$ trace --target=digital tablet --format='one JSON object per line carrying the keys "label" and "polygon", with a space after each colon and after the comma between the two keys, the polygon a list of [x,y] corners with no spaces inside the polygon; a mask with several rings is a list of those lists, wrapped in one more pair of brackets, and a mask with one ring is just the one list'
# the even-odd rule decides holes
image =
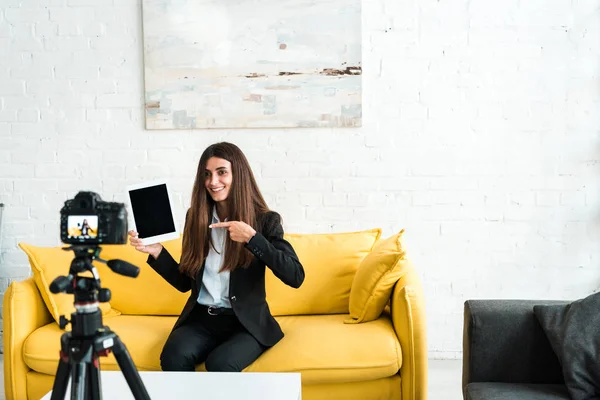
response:
{"label": "digital tablet", "polygon": [[172,198],[166,181],[152,181],[133,185],[127,187],[129,201],[133,218],[133,225],[132,229],[138,232],[138,236],[144,245],[154,244],[163,241],[175,239],[179,238]]}

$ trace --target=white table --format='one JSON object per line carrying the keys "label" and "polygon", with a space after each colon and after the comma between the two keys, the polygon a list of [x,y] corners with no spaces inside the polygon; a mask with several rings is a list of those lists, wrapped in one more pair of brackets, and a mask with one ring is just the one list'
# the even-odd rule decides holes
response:
{"label": "white table", "polygon": [[[152,400],[192,400],[231,400],[235,399],[254,400],[301,400],[301,373],[259,373],[243,372],[239,373],[219,372],[165,372],[155,371],[149,372],[141,371],[140,376]],[[108,400],[133,400],[134,398],[128,385],[121,371],[101,371],[102,398]],[[64,400],[70,399],[70,380]],[[48,392],[41,400],[50,400],[52,392]]]}

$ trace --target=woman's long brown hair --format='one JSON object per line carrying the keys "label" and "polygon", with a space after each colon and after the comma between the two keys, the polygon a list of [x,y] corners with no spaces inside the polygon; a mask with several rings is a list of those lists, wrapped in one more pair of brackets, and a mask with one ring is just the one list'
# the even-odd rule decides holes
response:
{"label": "woman's long brown hair", "polygon": [[[259,216],[269,211],[268,207],[259,189],[250,166],[244,154],[236,145],[225,142],[210,145],[203,153],[200,158],[192,193],[191,205],[186,218],[182,242],[182,252],[179,270],[194,279],[202,266],[209,252],[209,246],[215,246],[212,242],[209,225],[212,219],[212,212],[215,203],[209,194],[205,186],[205,172],[207,161],[212,157],[223,158],[231,163],[232,182],[227,199],[229,212],[228,221],[241,221],[251,226],[258,231],[257,221]],[[228,234],[225,241],[223,263],[220,271],[231,271],[239,267],[248,267],[254,256],[244,247],[244,243],[234,242]]]}

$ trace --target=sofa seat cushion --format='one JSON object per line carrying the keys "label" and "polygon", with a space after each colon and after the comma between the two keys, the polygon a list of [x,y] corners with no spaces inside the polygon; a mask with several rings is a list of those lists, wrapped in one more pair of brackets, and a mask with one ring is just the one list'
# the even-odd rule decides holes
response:
{"label": "sofa seat cushion", "polygon": [[558,384],[540,384],[518,383],[476,382],[478,383],[471,383],[466,386],[466,400],[569,400],[570,398],[566,386]]}
{"label": "sofa seat cushion", "polygon": [[[367,323],[352,325],[344,324],[347,314],[331,315],[289,316],[277,318],[285,334],[284,338],[276,345],[268,350],[245,370],[255,372],[301,372],[303,384],[351,382],[371,380],[393,376],[399,371],[401,364],[401,356],[400,345],[394,331],[390,319],[385,315],[378,319]],[[121,315],[104,319],[104,323],[117,333],[126,346],[134,362],[139,370],[160,370],[160,352],[177,317],[163,316],[141,316]],[[28,337],[24,345],[24,358],[27,365],[37,372],[55,375],[59,356],[61,331],[56,323],[51,323],[38,329]],[[102,370],[120,370],[113,355],[100,359]],[[204,370],[203,364],[197,370]]]}
{"label": "sofa seat cushion", "polygon": [[361,324],[344,324],[344,320],[348,318],[348,314],[336,315],[286,316],[276,318],[285,334],[284,338],[248,367],[248,371],[301,372],[303,384],[353,382],[378,379],[392,376],[399,371],[402,361],[401,348],[390,319],[386,314],[374,321]]}
{"label": "sofa seat cushion", "polygon": [[[176,317],[164,316],[144,316],[121,315],[103,319],[104,324],[116,333],[126,346],[138,370],[160,370],[160,353],[171,330],[176,321]],[[63,332],[56,323],[51,323],[35,330],[26,340],[23,347],[24,362],[32,369],[38,372],[52,375],[56,375],[60,348],[60,338]],[[108,357],[100,357],[101,370],[120,370],[112,352]]]}

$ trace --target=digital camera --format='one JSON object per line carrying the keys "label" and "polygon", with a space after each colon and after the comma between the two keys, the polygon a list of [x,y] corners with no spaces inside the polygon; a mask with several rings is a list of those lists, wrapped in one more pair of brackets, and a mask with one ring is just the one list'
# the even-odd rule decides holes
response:
{"label": "digital camera", "polygon": [[108,202],[102,201],[100,196],[95,192],[80,191],[74,198],[66,201],[60,212],[61,216],[60,228],[61,242],[69,244],[127,244],[127,211],[124,203]]}

